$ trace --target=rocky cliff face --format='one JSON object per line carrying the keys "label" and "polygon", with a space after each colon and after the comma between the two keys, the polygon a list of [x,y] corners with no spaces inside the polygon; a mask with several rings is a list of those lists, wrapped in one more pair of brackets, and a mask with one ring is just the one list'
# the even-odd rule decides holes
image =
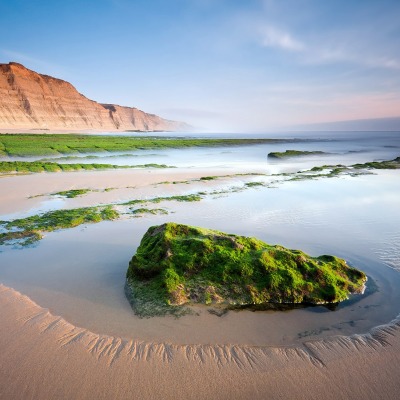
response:
{"label": "rocky cliff face", "polygon": [[40,74],[26,68],[20,64],[12,62],[8,64],[0,64],[0,129],[38,129],[116,131],[132,130],[149,131],[157,130],[174,131],[190,129],[188,125],[182,122],[170,121],[134,108],[110,104],[101,104],[91,100],[82,95],[68,82],[45,75]]}

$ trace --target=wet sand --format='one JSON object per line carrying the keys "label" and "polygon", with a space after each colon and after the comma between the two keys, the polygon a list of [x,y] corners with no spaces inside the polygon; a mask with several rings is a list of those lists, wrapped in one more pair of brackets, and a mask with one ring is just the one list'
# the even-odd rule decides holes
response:
{"label": "wet sand", "polygon": [[0,387],[0,398],[9,399],[111,399],[156,399],[184,398],[189,399],[339,399],[397,399],[400,358],[400,323],[396,320],[390,325],[375,328],[369,334],[331,338],[326,340],[306,343],[301,347],[253,347],[225,345],[177,345],[129,340],[97,334],[70,324],[60,317],[55,316],[16,291],[0,285],[0,311],[2,318],[0,329],[1,372]]}
{"label": "wet sand", "polygon": [[[167,181],[182,181],[201,178],[210,175],[225,175],[233,172],[229,170],[219,170],[203,168],[185,169],[172,168],[168,169],[111,170],[97,171],[47,173],[0,176],[0,214],[11,214],[36,207],[41,204],[48,194],[73,189],[87,188],[95,190],[110,188],[117,189],[106,192],[94,192],[82,197],[68,200],[70,208],[125,201],[132,199],[163,194],[167,191],[173,194],[183,187],[179,185],[160,185],[154,189],[155,184]],[[217,184],[214,182],[201,182],[202,189]],[[196,188],[192,185],[186,187],[187,192]]]}

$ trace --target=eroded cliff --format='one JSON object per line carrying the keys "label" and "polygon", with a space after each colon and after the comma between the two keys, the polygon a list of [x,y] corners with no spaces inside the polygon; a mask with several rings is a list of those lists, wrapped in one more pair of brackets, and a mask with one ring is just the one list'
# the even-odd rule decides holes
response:
{"label": "eroded cliff", "polygon": [[185,123],[167,120],[155,115],[146,113],[135,108],[109,104],[101,104],[87,98],[78,92],[73,85],[65,81],[49,76],[40,74],[26,68],[20,64],[12,62],[8,64],[0,64],[0,129],[43,129],[66,130],[93,130],[100,131],[131,130],[150,131],[159,130],[172,131],[185,130],[190,127]]}

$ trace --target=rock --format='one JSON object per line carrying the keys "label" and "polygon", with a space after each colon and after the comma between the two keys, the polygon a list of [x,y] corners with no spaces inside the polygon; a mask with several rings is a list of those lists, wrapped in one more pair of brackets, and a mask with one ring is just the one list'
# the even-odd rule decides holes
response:
{"label": "rock", "polygon": [[[278,245],[273,246],[254,238],[233,235],[211,230],[173,223],[167,223],[162,225],[150,227],[142,239],[140,246],[130,262],[127,274],[127,282],[135,299],[134,308],[140,314],[140,305],[147,301],[174,307],[196,303],[207,304],[222,304],[228,307],[274,303],[293,304],[314,304],[335,303],[345,300],[352,293],[362,293],[367,279],[364,273],[347,265],[344,260],[333,256],[312,257],[299,250],[290,250]],[[156,315],[164,313],[168,310],[161,307]]]}
{"label": "rock", "polygon": [[134,108],[110,104],[101,104],[91,100],[82,95],[68,82],[49,76],[40,74],[26,68],[20,64],[12,62],[8,64],[0,64],[0,129],[40,129],[118,131],[132,130],[147,131],[176,131],[190,129],[189,125],[181,122],[170,121]]}
{"label": "rock", "polygon": [[287,150],[284,152],[271,152],[268,154],[268,158],[273,158],[280,159],[296,157],[308,156],[321,155],[326,155],[330,153],[328,153],[320,151],[305,151],[291,150]]}

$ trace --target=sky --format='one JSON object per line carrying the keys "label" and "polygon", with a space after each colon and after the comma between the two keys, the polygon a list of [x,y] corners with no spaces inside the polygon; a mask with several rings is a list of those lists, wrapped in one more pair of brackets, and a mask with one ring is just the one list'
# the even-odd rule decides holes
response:
{"label": "sky", "polygon": [[0,24],[3,33],[0,40],[0,63],[16,61],[33,70],[69,81],[86,97],[101,102],[132,106],[169,119],[182,120],[201,130],[214,131],[268,131],[335,121],[393,117],[400,117],[400,0],[56,0],[0,0]]}

